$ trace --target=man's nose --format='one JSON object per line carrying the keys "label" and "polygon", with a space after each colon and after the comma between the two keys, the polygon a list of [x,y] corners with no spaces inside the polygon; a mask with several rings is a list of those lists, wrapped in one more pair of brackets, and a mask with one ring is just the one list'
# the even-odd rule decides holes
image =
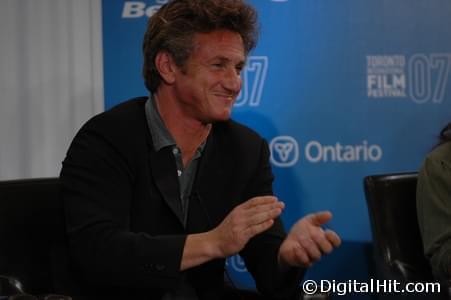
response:
{"label": "man's nose", "polygon": [[241,74],[235,68],[231,68],[226,71],[225,79],[224,77],[223,84],[224,88],[225,88],[236,94],[240,92],[242,82],[241,78]]}

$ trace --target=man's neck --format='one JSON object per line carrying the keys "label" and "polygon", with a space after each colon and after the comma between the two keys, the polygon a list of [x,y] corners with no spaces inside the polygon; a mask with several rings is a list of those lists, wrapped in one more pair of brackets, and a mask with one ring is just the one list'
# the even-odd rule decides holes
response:
{"label": "man's neck", "polygon": [[204,123],[190,116],[180,107],[175,98],[160,92],[160,93],[154,95],[157,108],[165,125],[175,140],[178,146],[181,148],[184,164],[190,161],[192,157],[198,148],[206,139],[211,129],[211,123]]}

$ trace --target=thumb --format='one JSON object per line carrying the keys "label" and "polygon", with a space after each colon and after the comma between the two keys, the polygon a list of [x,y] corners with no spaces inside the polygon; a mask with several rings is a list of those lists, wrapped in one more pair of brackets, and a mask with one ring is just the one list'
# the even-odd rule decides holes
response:
{"label": "thumb", "polygon": [[313,213],[310,218],[312,224],[318,226],[320,226],[326,223],[332,219],[332,213],[329,211],[323,211],[321,212]]}

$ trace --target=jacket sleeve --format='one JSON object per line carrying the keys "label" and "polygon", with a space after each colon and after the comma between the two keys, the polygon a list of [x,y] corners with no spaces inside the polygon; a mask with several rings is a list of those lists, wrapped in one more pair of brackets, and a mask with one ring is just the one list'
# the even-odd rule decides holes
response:
{"label": "jacket sleeve", "polygon": [[417,187],[417,210],[419,225],[422,235],[425,254],[429,260],[435,277],[442,279],[447,279],[451,278],[451,184],[451,165],[446,161],[434,156],[429,156],[424,162],[422,167],[419,173]]}
{"label": "jacket sleeve", "polygon": [[[301,268],[293,268],[285,272],[280,272],[278,264],[278,252],[281,244],[286,236],[281,219],[277,218],[273,226],[263,233],[256,236],[250,240],[240,254],[243,258],[249,271],[255,279],[257,289],[266,296],[272,299],[298,299],[300,295],[299,284],[304,274],[305,270]],[[273,176],[269,160],[270,153],[267,142],[263,138],[260,147],[259,163],[252,180],[247,187],[244,199],[248,199],[252,197],[273,194],[272,188]]]}
{"label": "jacket sleeve", "polygon": [[160,236],[151,236],[145,233],[130,231],[130,212],[132,203],[134,180],[133,167],[130,160],[112,140],[88,122],[75,137],[67,153],[60,176],[62,187],[62,195],[65,208],[66,222],[71,257],[74,264],[88,282],[95,284],[114,285],[133,288],[170,288],[178,284],[181,276],[179,269],[186,236],[182,235]]}

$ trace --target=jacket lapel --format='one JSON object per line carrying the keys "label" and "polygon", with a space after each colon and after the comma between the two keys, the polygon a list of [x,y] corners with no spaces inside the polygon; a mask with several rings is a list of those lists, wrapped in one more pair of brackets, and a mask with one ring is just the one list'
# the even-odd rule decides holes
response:
{"label": "jacket lapel", "polygon": [[228,178],[230,176],[231,160],[227,153],[227,146],[222,139],[220,124],[215,124],[212,131],[209,135],[199,167],[193,189],[193,191],[197,191],[201,207],[203,206],[204,213],[208,219],[209,227],[214,228],[220,223],[231,204],[231,199],[227,199],[226,193]]}
{"label": "jacket lapel", "polygon": [[177,170],[174,158],[172,153],[170,147],[166,147],[157,152],[152,149],[150,151],[150,167],[153,179],[164,200],[184,228],[183,215],[180,198],[179,185],[177,174]]}

